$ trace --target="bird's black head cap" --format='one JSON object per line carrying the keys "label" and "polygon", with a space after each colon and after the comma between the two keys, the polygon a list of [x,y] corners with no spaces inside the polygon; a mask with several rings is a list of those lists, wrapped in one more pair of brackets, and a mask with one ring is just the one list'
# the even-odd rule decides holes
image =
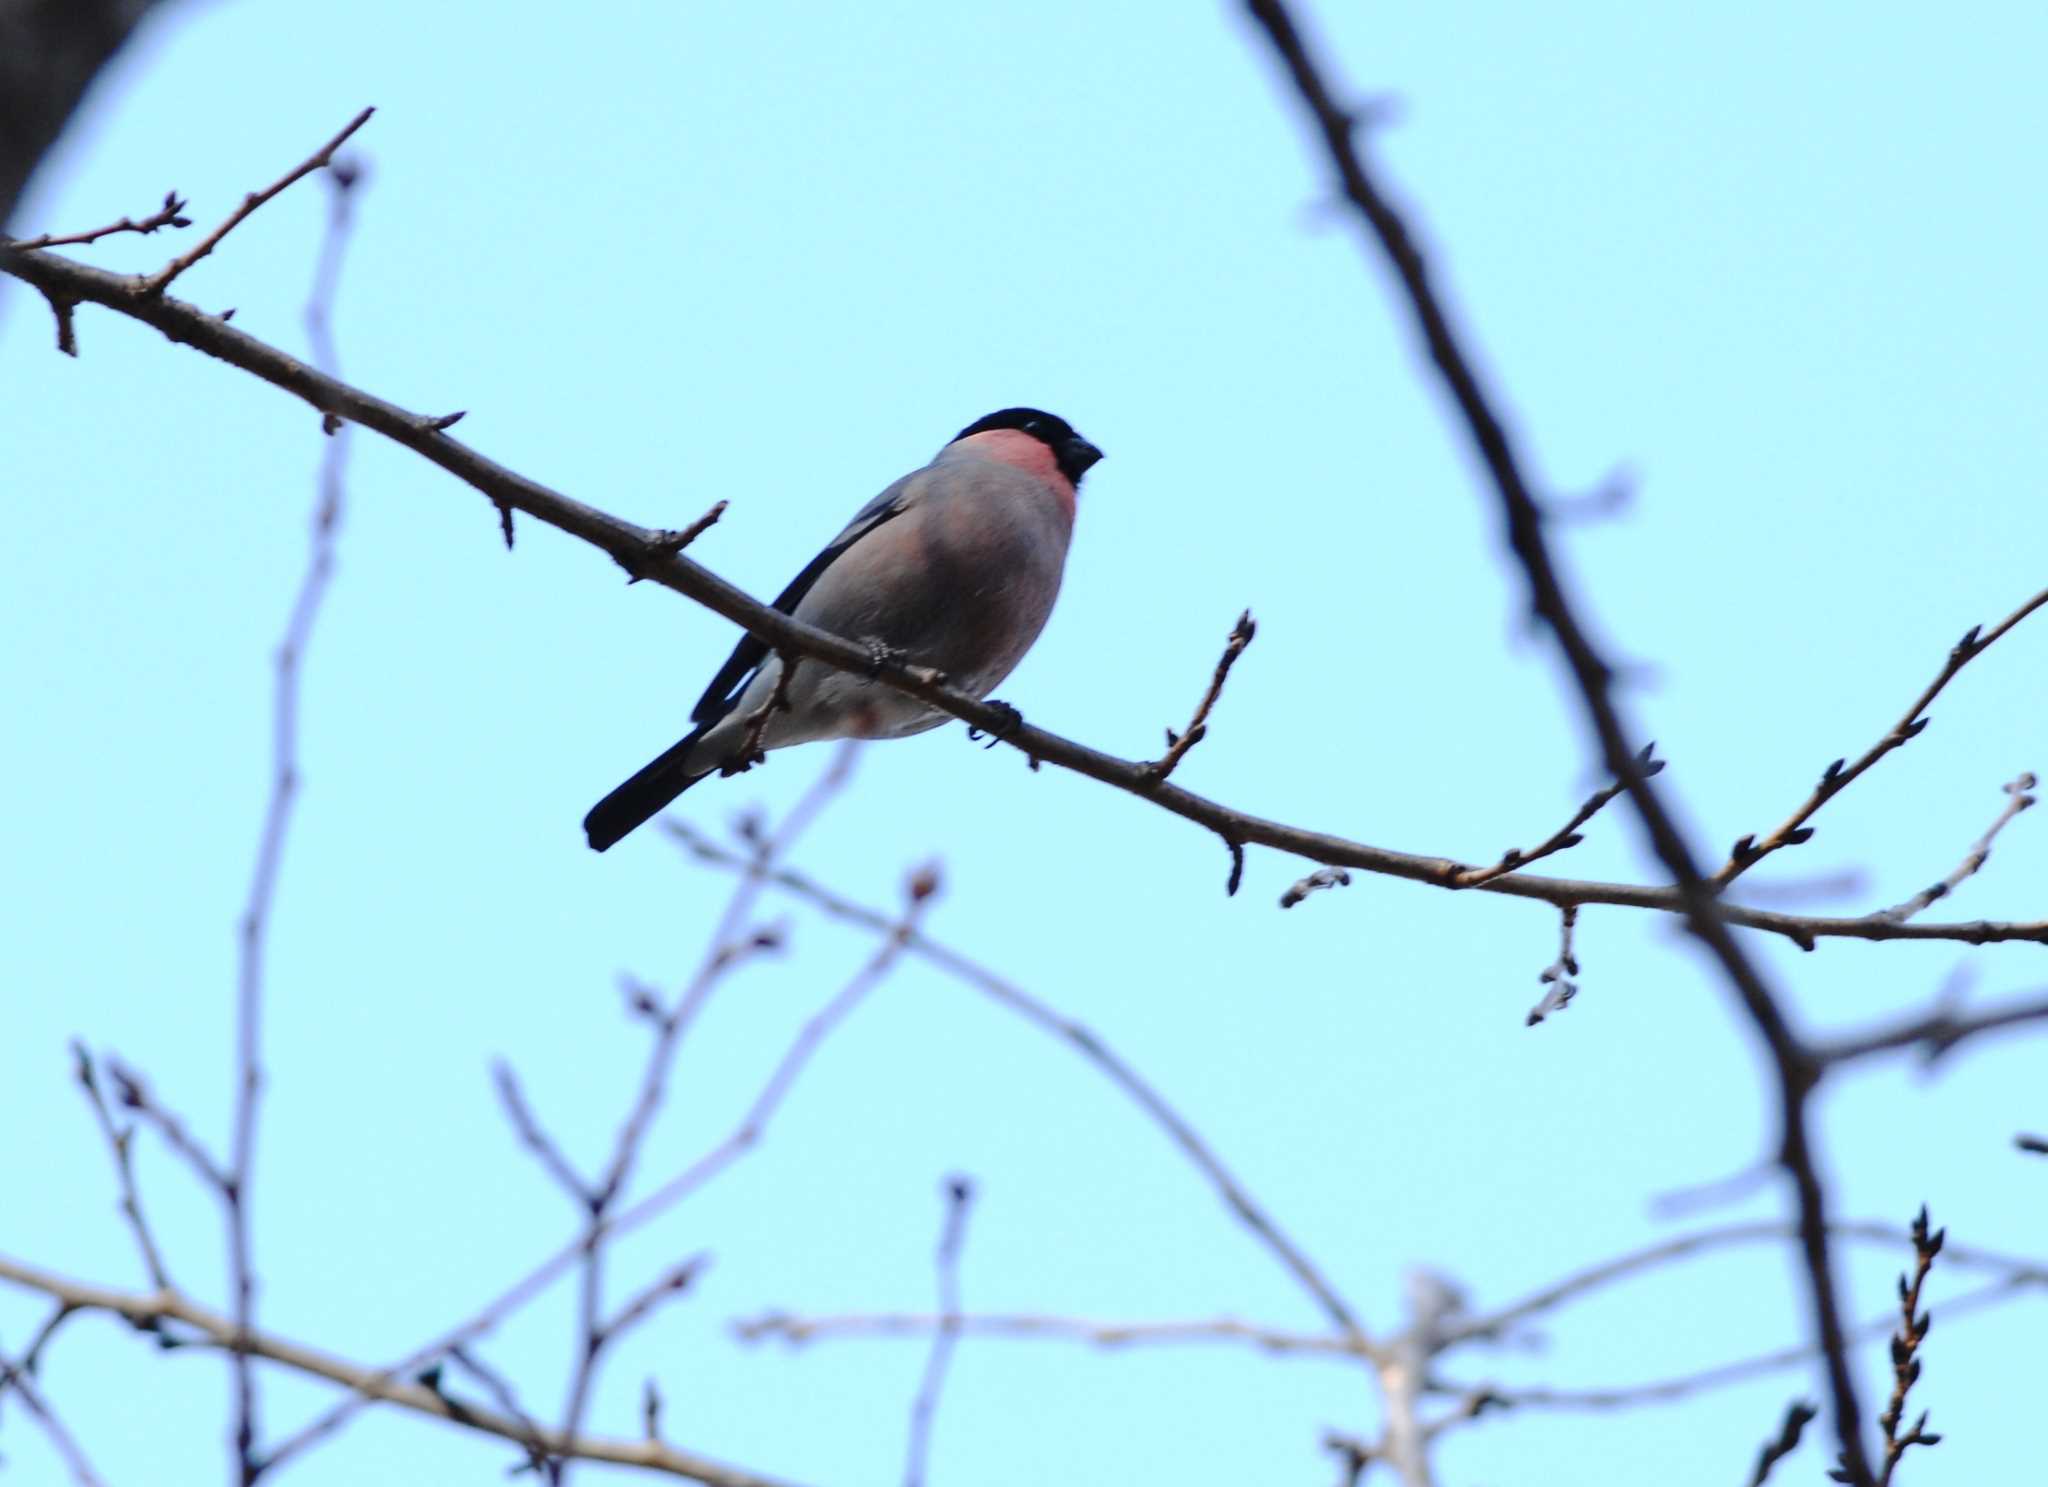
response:
{"label": "bird's black head cap", "polygon": [[1057,467],[1070,482],[1078,486],[1083,475],[1104,456],[1102,451],[1080,435],[1062,418],[1038,409],[1027,407],[1012,407],[989,414],[968,426],[955,436],[956,441],[976,434],[999,430],[1017,430],[1038,439],[1053,451]]}

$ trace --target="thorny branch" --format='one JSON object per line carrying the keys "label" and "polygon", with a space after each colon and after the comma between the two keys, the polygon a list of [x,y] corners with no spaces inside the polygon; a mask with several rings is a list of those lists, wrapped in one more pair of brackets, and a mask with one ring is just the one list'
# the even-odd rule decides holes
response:
{"label": "thorny branch", "polygon": [[1887,754],[1919,735],[1929,724],[1924,712],[1938,694],[1971,661],[2034,612],[2048,603],[2048,588],[2030,598],[1985,634],[1980,626],[1972,626],[1950,652],[1942,668],[1889,731],[1852,763],[1838,758],[1827,767],[1812,793],[1788,818],[1759,841],[1751,834],[1737,840],[1727,861],[1710,880],[1716,888],[1723,888],[1760,860],[1785,847],[1800,844],[1811,838],[1813,830],[1804,824],[1833,798]]}
{"label": "thorny branch", "polygon": [[[499,505],[524,513],[601,549],[621,565],[716,612],[780,650],[798,653],[839,669],[864,674],[995,735],[1027,755],[1125,790],[1213,832],[1238,854],[1247,845],[1264,846],[1334,868],[1349,868],[1446,888],[1471,866],[1448,858],[1396,851],[1252,815],[1150,777],[1146,763],[1120,759],[1019,720],[1005,708],[954,690],[919,666],[890,663],[878,668],[866,647],[800,622],[753,599],[684,555],[666,553],[664,536],[574,500],[491,461],[443,432],[434,417],[413,413],[320,373],[189,303],[137,293],[134,280],[49,254],[0,250],[0,268],[57,301],[101,304],[269,382],[324,412],[368,427],[445,469]],[[1835,937],[1869,940],[1952,940],[1975,944],[2020,941],[2048,944],[2048,921],[1883,924],[1868,917],[1802,916],[1743,905],[1722,904],[1726,923],[1784,936],[1804,945]],[[1518,871],[1480,885],[1480,891],[1562,905],[1607,904],[1674,914],[1686,912],[1686,897],[1678,888],[1543,877]]]}
{"label": "thorny branch", "polygon": [[1186,729],[1178,733],[1169,728],[1166,734],[1168,752],[1146,768],[1155,781],[1164,782],[1188,752],[1206,736],[1208,716],[1220,696],[1230,671],[1255,636],[1256,625],[1248,608],[1236,622],[1217,663],[1207,688],[1196,708]]}

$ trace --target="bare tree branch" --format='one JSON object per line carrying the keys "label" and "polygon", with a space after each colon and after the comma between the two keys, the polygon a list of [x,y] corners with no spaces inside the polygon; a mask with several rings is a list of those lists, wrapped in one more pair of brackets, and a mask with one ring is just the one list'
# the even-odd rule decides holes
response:
{"label": "bare tree branch", "polygon": [[192,1330],[206,1346],[268,1360],[300,1374],[338,1385],[364,1399],[394,1405],[526,1447],[535,1443],[551,1457],[637,1467],[718,1487],[783,1487],[776,1479],[684,1452],[657,1440],[627,1440],[587,1436],[567,1438],[556,1432],[535,1429],[533,1422],[461,1404],[434,1388],[262,1332],[244,1334],[231,1318],[208,1310],[176,1290],[144,1295],[92,1286],[0,1257],[0,1280],[48,1295],[76,1310],[112,1313],[147,1331],[172,1321]]}
{"label": "bare tree branch", "polygon": [[45,1400],[31,1378],[26,1363],[16,1364],[0,1354],[0,1394],[11,1390],[35,1419],[79,1487],[104,1487],[102,1479],[97,1475],[74,1438]]}
{"label": "bare tree branch", "polygon": [[[364,108],[321,148],[266,188],[248,194],[232,213],[211,233],[192,248],[140,282],[140,292],[159,297],[173,281],[212,251],[232,230],[256,210],[303,177],[330,164],[342,144],[368,121],[375,108]],[[322,370],[334,375],[333,366],[323,365]]]}
{"label": "bare tree branch", "polygon": [[[1401,852],[1251,815],[1149,777],[1146,763],[1123,760],[1022,722],[1002,707],[955,691],[923,667],[886,664],[877,671],[867,648],[797,621],[751,598],[685,556],[665,551],[670,534],[641,528],[518,475],[447,436],[435,417],[413,413],[330,378],[184,301],[138,294],[133,280],[50,254],[0,249],[0,270],[30,283],[55,301],[100,303],[279,387],[324,412],[371,428],[454,474],[498,505],[519,511],[593,545],[636,574],[694,600],[780,649],[876,679],[985,730],[1027,754],[1136,795],[1213,832],[1228,844],[1265,846],[1328,866],[1366,871],[1445,888],[1472,867],[1452,859]],[[1819,939],[1950,940],[1974,944],[2020,941],[2048,944],[2048,921],[1881,924],[1867,917],[1800,916],[1748,906],[1722,905],[1727,923],[1780,935],[1808,947]],[[1599,903],[1675,914],[1687,911],[1684,895],[1674,887],[1551,878],[1517,872],[1480,885],[1480,891],[1560,905]]]}
{"label": "bare tree branch", "polygon": [[2006,806],[1973,846],[1960,865],[1943,879],[1898,905],[1874,914],[1874,918],[1895,923],[1904,923],[1952,892],[1965,880],[1980,870],[1988,859],[1994,838],[2018,815],[2035,804],[2036,797],[2029,793],[2037,784],[2035,775],[2028,771],[2001,788],[2008,798]]}
{"label": "bare tree branch", "polygon": [[1952,649],[1940,671],[1889,731],[1852,764],[1837,758],[1823,773],[1813,792],[1787,819],[1760,840],[1748,835],[1738,841],[1728,860],[1711,879],[1716,887],[1724,887],[1765,856],[1808,840],[1813,832],[1804,824],[1828,802],[1890,752],[1919,735],[1927,725],[1925,710],[1961,669],[2048,601],[2048,588],[2028,599],[1987,634],[1974,625]]}
{"label": "bare tree branch", "polygon": [[[1536,847],[1527,851],[1511,848],[1492,867],[1468,870],[1450,885],[1460,889],[1481,886],[1543,858],[1576,846],[1583,839],[1578,830],[1627,788],[1624,781],[1617,780],[1590,795],[1565,825]],[[1646,777],[1663,771],[1666,762],[1653,759],[1653,743],[1644,747],[1637,761]]]}
{"label": "bare tree branch", "polygon": [[[1225,1204],[1360,1352],[1370,1354],[1372,1346],[1355,1312],[1303,1250],[1280,1227],[1179,1112],[1089,1028],[1072,1020],[973,960],[920,932],[908,936],[905,947],[1073,1048],[1138,1105],[1166,1134],[1211,1184]],[[829,915],[880,933],[891,933],[891,921],[879,911],[853,901],[793,870],[781,867],[766,874],[766,883],[812,904]],[[674,840],[701,860],[730,870],[743,869],[744,861],[672,816],[662,823]]]}
{"label": "bare tree branch", "polygon": [[119,1208],[136,1241],[148,1280],[159,1289],[167,1289],[171,1284],[161,1254],[141,1206],[133,1168],[133,1126],[117,1127],[100,1090],[93,1060],[81,1040],[72,1041],[75,1074],[108,1147],[115,1169],[120,1195]]}
{"label": "bare tree branch", "polygon": [[947,1207],[935,1258],[940,1313],[931,1332],[931,1344],[920,1385],[912,1404],[904,1479],[905,1487],[925,1487],[931,1434],[945,1376],[962,1329],[958,1267],[965,1236],[965,1226],[974,1191],[971,1179],[957,1175],[947,1178],[944,1190]]}
{"label": "bare tree branch", "polygon": [[1167,731],[1168,752],[1147,768],[1157,782],[1165,782],[1186,753],[1206,736],[1208,716],[1219,698],[1230,671],[1255,636],[1256,627],[1248,608],[1238,619],[1219,658],[1210,681],[1186,728],[1182,732]]}
{"label": "bare tree branch", "polygon": [[162,207],[138,220],[125,215],[113,223],[94,229],[67,234],[45,234],[32,239],[11,241],[12,246],[24,249],[40,249],[58,246],[81,246],[90,244],[103,237],[126,232],[149,235],[165,227],[182,228],[190,225],[190,219],[181,215],[188,203],[172,191],[166,193]]}
{"label": "bare tree branch", "polygon": [[1777,1437],[1765,1443],[1761,1450],[1748,1487],[1763,1487],[1775,1465],[1796,1449],[1806,1426],[1818,1413],[1817,1407],[1804,1401],[1796,1401],[1789,1406]]}
{"label": "bare tree branch", "polygon": [[1346,199],[1356,207],[1398,279],[1417,328],[1499,497],[1507,545],[1528,577],[1531,607],[1552,632],[1565,656],[1607,769],[1624,784],[1651,846],[1673,879],[1688,927],[1712,954],[1770,1053],[1781,1117],[1780,1161],[1795,1191],[1811,1311],[1824,1350],[1836,1431],[1851,1482],[1862,1487],[1872,1480],[1829,1255],[1825,1199],[1808,1132],[1805,1103],[1820,1074],[1747,952],[1741,947],[1673,816],[1640,762],[1613,694],[1613,674],[1578,618],[1543,532],[1544,513],[1529,487],[1513,443],[1453,328],[1407,225],[1369,176],[1356,145],[1356,121],[1338,105],[1281,0],[1247,0],[1250,13],[1267,35],[1319,130]]}

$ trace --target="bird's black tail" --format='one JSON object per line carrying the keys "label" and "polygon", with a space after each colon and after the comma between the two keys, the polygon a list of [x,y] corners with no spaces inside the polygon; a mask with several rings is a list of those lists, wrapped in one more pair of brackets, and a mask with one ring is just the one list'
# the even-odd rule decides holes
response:
{"label": "bird's black tail", "polygon": [[711,771],[690,771],[685,767],[690,754],[705,730],[700,727],[649,763],[597,803],[582,822],[590,848],[601,853],[665,809],[679,795]]}

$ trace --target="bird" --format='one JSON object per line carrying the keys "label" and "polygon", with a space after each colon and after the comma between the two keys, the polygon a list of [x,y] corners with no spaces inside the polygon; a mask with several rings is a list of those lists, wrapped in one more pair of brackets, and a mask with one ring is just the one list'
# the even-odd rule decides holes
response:
{"label": "bird", "polygon": [[[928,464],[898,479],[860,509],[844,529],[781,591],[773,608],[864,646],[882,663],[897,660],[934,668],[956,689],[982,700],[1016,667],[1044,627],[1059,591],[1082,478],[1104,455],[1062,418],[1035,408],[1011,406],[963,427]],[[590,848],[605,852],[711,773],[737,774],[772,750],[827,738],[900,738],[941,726],[951,715],[866,676],[799,659],[781,696],[784,662],[766,641],[745,635],[692,709],[693,730],[599,801],[582,822]]]}

